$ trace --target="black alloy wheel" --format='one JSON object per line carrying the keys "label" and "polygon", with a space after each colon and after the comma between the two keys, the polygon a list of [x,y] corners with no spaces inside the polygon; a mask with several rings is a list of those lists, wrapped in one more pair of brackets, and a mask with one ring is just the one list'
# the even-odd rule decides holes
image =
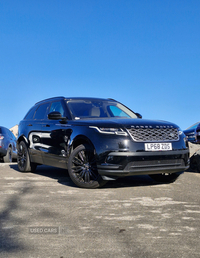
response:
{"label": "black alloy wheel", "polygon": [[79,145],[79,146],[75,148],[73,152],[71,154],[68,163],[68,172],[70,177],[75,184],[80,187],[85,188],[96,188],[104,185],[107,181],[104,181],[98,173],[96,162],[96,157],[95,159],[94,151],[92,147],[88,145]]}
{"label": "black alloy wheel", "polygon": [[164,183],[171,183],[175,182],[178,177],[179,177],[181,173],[162,173],[160,174],[155,174],[149,175],[151,178],[157,182]]}
{"label": "black alloy wheel", "polygon": [[24,141],[22,141],[19,143],[17,155],[17,159],[18,167],[21,172],[34,172],[37,166],[37,164],[30,162],[30,158],[27,145],[26,144]]}

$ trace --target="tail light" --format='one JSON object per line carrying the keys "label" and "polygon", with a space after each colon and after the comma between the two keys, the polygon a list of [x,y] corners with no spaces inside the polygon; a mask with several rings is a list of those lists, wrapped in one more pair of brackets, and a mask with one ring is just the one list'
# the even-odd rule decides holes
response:
{"label": "tail light", "polygon": [[[0,135],[0,141],[3,140],[4,138],[4,136]],[[0,149],[2,147],[0,144]],[[0,143],[1,143],[2,142],[0,142]]]}

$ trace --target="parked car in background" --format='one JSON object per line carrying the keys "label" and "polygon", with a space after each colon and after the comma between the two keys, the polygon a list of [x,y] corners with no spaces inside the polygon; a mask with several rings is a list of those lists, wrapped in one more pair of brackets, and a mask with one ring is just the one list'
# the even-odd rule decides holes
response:
{"label": "parked car in background", "polygon": [[187,129],[183,131],[186,136],[188,141],[194,143],[196,143],[195,134],[197,126],[200,124],[200,122],[198,122],[194,124],[187,128]]}
{"label": "parked car in background", "polygon": [[149,175],[156,181],[169,183],[175,181],[181,173],[185,171],[189,166],[189,149],[187,140],[184,134],[178,126],[170,122],[149,120],[142,119],[141,115],[134,112],[122,104],[112,99],[88,98],[70,98],[58,97],[41,101],[35,104],[28,112],[19,125],[17,145],[18,151],[18,156],[17,160],[19,170],[23,172],[34,171],[39,164],[43,164],[67,169],[71,179],[77,186],[85,188],[95,188],[103,185],[109,180],[115,180],[120,177],[135,175]]}
{"label": "parked car in background", "polygon": [[11,162],[14,160],[12,159],[17,159],[17,153],[16,142],[16,138],[12,132],[8,129],[2,126],[0,126],[0,159],[5,162]]}
{"label": "parked car in background", "polygon": [[195,139],[196,143],[200,144],[200,123],[199,123],[195,131]]}

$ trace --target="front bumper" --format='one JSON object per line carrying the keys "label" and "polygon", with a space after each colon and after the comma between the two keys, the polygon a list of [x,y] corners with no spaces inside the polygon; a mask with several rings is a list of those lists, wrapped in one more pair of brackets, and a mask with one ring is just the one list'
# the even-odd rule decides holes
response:
{"label": "front bumper", "polygon": [[155,174],[164,173],[170,173],[183,172],[189,168],[189,153],[188,149],[184,150],[169,151],[147,152],[144,151],[140,152],[110,152],[107,156],[105,162],[97,165],[98,171],[101,176],[106,176],[115,179],[119,177],[123,177],[133,175]]}
{"label": "front bumper", "polygon": [[200,142],[200,131],[198,131],[195,136],[195,142],[199,144]]}

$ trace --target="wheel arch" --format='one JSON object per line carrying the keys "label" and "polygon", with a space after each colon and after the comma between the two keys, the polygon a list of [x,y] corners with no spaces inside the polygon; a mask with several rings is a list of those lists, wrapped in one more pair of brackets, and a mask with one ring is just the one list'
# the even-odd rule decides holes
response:
{"label": "wheel arch", "polygon": [[13,147],[11,143],[8,144],[8,148],[14,149],[13,148]]}
{"label": "wheel arch", "polygon": [[17,146],[18,149],[18,146],[21,141],[25,141],[27,145],[29,145],[29,141],[27,139],[24,135],[20,135],[22,136],[18,137],[16,146]]}
{"label": "wheel arch", "polygon": [[82,144],[89,144],[94,150],[95,152],[95,148],[91,140],[87,137],[83,135],[78,135],[80,136],[75,137],[71,143],[70,150],[70,155],[72,151],[78,146]]}

